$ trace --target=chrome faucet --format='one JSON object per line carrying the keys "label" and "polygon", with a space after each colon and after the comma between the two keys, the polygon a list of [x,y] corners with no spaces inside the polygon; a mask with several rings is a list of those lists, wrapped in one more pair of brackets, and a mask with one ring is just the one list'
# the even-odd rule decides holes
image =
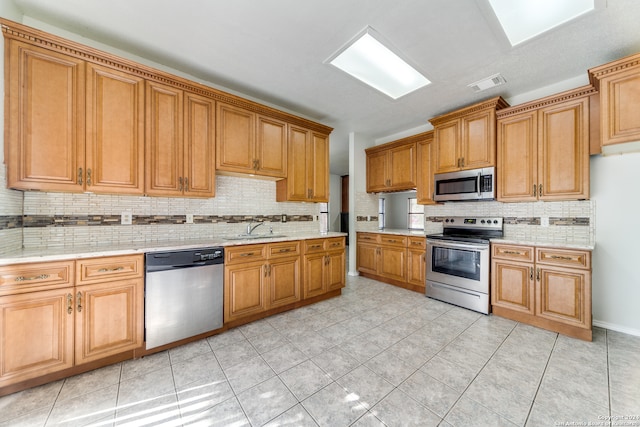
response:
{"label": "chrome faucet", "polygon": [[254,226],[253,227],[251,226],[253,222],[252,220],[247,226],[247,235],[251,235],[252,232],[258,227],[265,224],[263,223],[265,222],[260,222]]}

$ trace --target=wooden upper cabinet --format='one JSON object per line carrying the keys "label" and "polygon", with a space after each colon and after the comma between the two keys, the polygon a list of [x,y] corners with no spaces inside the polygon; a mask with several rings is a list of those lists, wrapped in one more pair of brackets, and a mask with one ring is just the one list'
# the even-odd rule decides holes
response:
{"label": "wooden upper cabinet", "polygon": [[417,163],[417,180],[416,184],[417,196],[417,203],[422,204],[433,204],[433,194],[434,190],[433,185],[433,143],[433,130],[422,134],[422,139],[416,143]]}
{"label": "wooden upper cabinet", "polygon": [[276,182],[276,201],[295,201],[328,202],[329,194],[329,137],[311,130],[296,126],[288,125],[288,155],[287,178]]}
{"label": "wooden upper cabinet", "polygon": [[6,135],[7,151],[7,184],[9,188],[39,190],[80,192],[84,190],[82,182],[84,163],[85,83],[85,62],[76,58],[14,40],[6,40],[7,61],[5,77],[8,122]]}
{"label": "wooden upper cabinet", "polygon": [[440,173],[495,166],[496,160],[495,150],[496,140],[496,111],[509,106],[500,96],[437,117],[430,120],[434,127],[434,173]]}
{"label": "wooden upper cabinet", "polygon": [[144,98],[145,84],[143,79],[123,72],[93,64],[87,64],[86,113],[86,187],[89,191],[128,194],[142,194],[144,190]]}
{"label": "wooden upper cabinet", "polygon": [[599,90],[600,102],[600,120],[601,142],[603,146],[640,140],[640,116],[638,112],[640,108],[640,54],[634,54],[589,70],[590,82]]}
{"label": "wooden upper cabinet", "polygon": [[366,150],[367,162],[367,192],[398,191],[407,190],[416,188],[416,142],[413,140],[414,136],[371,148]]}
{"label": "wooden upper cabinet", "polygon": [[537,112],[527,112],[498,120],[497,151],[497,198],[501,201],[524,201],[529,200],[533,201],[537,199],[533,189],[537,184],[538,141],[537,136]]}
{"label": "wooden upper cabinet", "polygon": [[226,171],[244,173],[253,173],[255,163],[254,148],[255,144],[254,140],[255,136],[255,114],[251,112],[238,107],[222,103],[217,103],[217,125],[216,148],[216,169]]}
{"label": "wooden upper cabinet", "polygon": [[213,166],[214,162],[215,112],[215,103],[212,99],[191,93],[169,86],[147,81],[146,130],[146,194],[162,196],[187,197],[213,197],[215,186]]}
{"label": "wooden upper cabinet", "polygon": [[279,178],[287,177],[287,126],[285,122],[251,112],[240,107],[222,103],[217,104],[217,119],[218,123],[216,145],[217,154],[216,161],[217,171],[251,174]]}
{"label": "wooden upper cabinet", "polygon": [[215,146],[215,122],[216,118],[215,103],[211,98],[185,92],[184,97],[184,167],[183,173],[184,183],[184,196],[213,197],[215,193],[215,172],[214,168]]}
{"label": "wooden upper cabinet", "polygon": [[147,81],[146,106],[146,193],[150,195],[182,196],[184,183],[182,175],[183,155],[183,91],[173,87]]}
{"label": "wooden upper cabinet", "polygon": [[277,120],[265,116],[257,115],[257,123],[256,142],[255,151],[256,167],[255,169],[256,173],[274,177],[286,177],[287,171],[287,126],[285,122]]}
{"label": "wooden upper cabinet", "polygon": [[497,163],[497,199],[501,201],[565,200],[589,199],[589,96],[592,91],[591,87],[585,87],[509,109],[498,112]]}

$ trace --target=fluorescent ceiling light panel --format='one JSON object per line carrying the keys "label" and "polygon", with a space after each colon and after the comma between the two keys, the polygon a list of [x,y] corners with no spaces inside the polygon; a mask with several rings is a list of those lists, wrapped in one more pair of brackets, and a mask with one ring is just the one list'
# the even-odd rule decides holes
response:
{"label": "fluorescent ceiling light panel", "polygon": [[396,100],[405,95],[431,83],[430,81],[388,48],[371,35],[368,30],[366,32],[328,62],[333,65],[370,86]]}
{"label": "fluorescent ceiling light panel", "polygon": [[512,46],[519,44],[553,28],[558,26],[594,9],[594,0],[488,0]]}

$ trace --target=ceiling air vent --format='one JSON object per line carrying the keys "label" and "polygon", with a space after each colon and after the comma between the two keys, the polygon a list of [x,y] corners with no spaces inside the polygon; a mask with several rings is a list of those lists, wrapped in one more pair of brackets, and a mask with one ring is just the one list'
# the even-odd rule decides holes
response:
{"label": "ceiling air vent", "polygon": [[504,84],[506,81],[504,77],[498,73],[468,85],[472,89],[476,92],[484,91],[490,88]]}

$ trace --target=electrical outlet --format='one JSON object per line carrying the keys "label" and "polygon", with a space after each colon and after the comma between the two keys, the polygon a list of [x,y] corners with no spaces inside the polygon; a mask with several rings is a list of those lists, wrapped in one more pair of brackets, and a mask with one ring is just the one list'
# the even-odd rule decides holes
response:
{"label": "electrical outlet", "polygon": [[194,215],[192,214],[186,214],[186,221],[184,221],[188,224],[193,224],[194,220]]}
{"label": "electrical outlet", "polygon": [[542,216],[541,219],[541,226],[544,227],[548,227],[549,225],[549,217],[545,216]]}
{"label": "electrical outlet", "polygon": [[130,212],[122,212],[121,215],[121,224],[124,225],[132,225],[132,213]]}

